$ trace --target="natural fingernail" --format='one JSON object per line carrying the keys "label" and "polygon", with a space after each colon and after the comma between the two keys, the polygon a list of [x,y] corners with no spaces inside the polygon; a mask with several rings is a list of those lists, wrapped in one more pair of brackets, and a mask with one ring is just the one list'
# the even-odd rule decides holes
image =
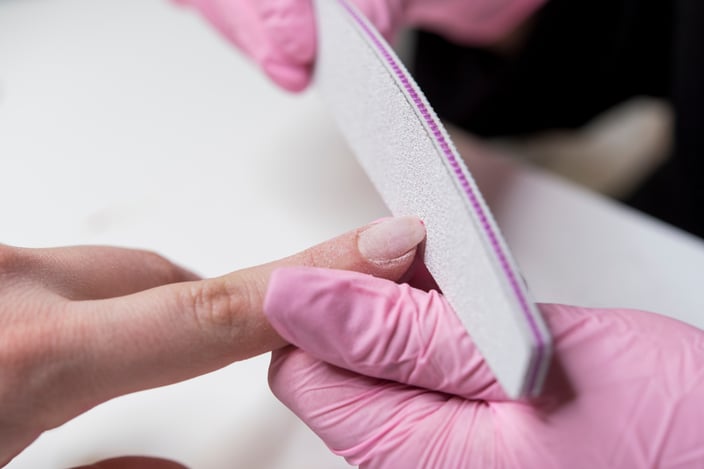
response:
{"label": "natural fingernail", "polygon": [[423,224],[419,218],[407,216],[408,217],[391,218],[372,224],[359,234],[358,241],[358,248],[363,257],[370,261],[378,263],[388,262],[401,257],[416,247],[425,237],[426,232]]}

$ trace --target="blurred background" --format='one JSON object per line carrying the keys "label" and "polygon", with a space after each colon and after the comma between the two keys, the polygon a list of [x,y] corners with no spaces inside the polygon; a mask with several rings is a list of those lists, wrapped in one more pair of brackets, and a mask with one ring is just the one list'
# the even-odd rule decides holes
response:
{"label": "blurred background", "polygon": [[414,36],[414,51],[410,54],[417,79],[440,115],[446,120],[515,154],[594,190],[615,197],[636,208],[697,235],[704,236],[704,221],[699,212],[704,196],[698,177],[704,173],[704,87],[704,4],[696,0],[549,0],[525,21],[490,44],[479,47],[459,46],[434,33],[422,32]]}

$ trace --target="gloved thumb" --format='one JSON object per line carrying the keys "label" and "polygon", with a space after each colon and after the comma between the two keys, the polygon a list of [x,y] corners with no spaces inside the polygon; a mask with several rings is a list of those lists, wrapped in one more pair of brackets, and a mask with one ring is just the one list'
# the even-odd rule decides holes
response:
{"label": "gloved thumb", "polygon": [[294,268],[278,269],[271,277],[264,306],[264,311],[270,323],[285,340],[320,360],[360,374],[460,396],[469,399],[502,400],[506,397],[457,316],[442,295],[435,291],[426,292],[360,273],[314,268]]}

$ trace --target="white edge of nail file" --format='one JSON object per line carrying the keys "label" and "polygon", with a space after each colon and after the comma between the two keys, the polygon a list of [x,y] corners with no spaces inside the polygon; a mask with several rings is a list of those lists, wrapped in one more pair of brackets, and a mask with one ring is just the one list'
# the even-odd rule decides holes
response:
{"label": "white edge of nail file", "polygon": [[318,53],[314,77],[315,86],[322,94],[348,143],[394,216],[415,215],[424,221],[427,231],[425,263],[506,393],[511,397],[535,396],[539,393],[551,359],[551,337],[540,314],[530,296],[505,242],[473,179],[442,125],[419,88],[386,41],[356,8],[345,0],[316,0],[318,31]]}

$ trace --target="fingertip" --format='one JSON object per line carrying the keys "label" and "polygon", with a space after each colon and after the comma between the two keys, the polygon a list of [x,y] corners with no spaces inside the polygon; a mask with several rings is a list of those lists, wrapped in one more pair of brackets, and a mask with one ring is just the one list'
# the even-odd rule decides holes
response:
{"label": "fingertip", "polygon": [[358,324],[360,320],[367,324],[368,315],[350,314],[351,311],[363,312],[373,307],[383,297],[382,290],[385,285],[396,286],[392,282],[356,272],[343,271],[310,267],[286,267],[275,270],[271,275],[264,302],[264,313],[271,325],[284,340],[311,353],[318,358],[327,360],[335,364],[340,364],[337,348],[341,342],[349,342],[353,327],[366,327]]}
{"label": "fingertip", "polygon": [[273,271],[270,277],[264,300],[263,309],[265,316],[272,326],[288,343],[297,343],[295,329],[289,326],[297,321],[290,318],[303,311],[308,311],[310,306],[307,294],[315,288],[317,276],[311,271],[324,270],[306,267],[282,267]]}
{"label": "fingertip", "polygon": [[317,361],[298,348],[292,346],[288,346],[272,352],[268,375],[268,380],[270,386],[277,396],[289,388],[292,376],[296,370],[305,369],[312,365],[314,361]]}
{"label": "fingertip", "polygon": [[281,384],[285,379],[285,366],[287,359],[291,352],[298,350],[290,346],[272,351],[268,372],[268,382],[269,386],[277,397],[280,389],[282,388]]}
{"label": "fingertip", "polygon": [[353,369],[358,359],[363,361],[368,351],[382,347],[387,335],[397,335],[390,332],[395,315],[384,314],[388,310],[394,310],[393,305],[400,286],[390,281],[354,272],[315,268],[296,267],[279,269],[272,275],[266,295],[264,311],[272,327],[288,342],[304,350],[317,358],[348,369]]}
{"label": "fingertip", "polygon": [[292,61],[299,64],[310,64],[314,62],[317,46],[317,40],[315,16],[312,0],[296,0],[274,1],[257,0],[256,4],[259,9],[260,16],[271,40],[275,43],[279,51]]}
{"label": "fingertip", "polygon": [[268,77],[278,85],[287,91],[296,93],[305,90],[311,82],[312,71],[310,66],[290,64],[285,64],[270,61],[263,64],[262,68]]}

